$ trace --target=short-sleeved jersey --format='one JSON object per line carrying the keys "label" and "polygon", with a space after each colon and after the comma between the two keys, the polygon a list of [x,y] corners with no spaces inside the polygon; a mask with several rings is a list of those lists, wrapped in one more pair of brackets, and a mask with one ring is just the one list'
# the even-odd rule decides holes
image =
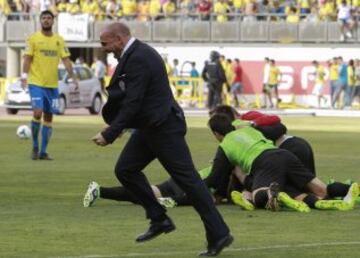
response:
{"label": "short-sleeved jersey", "polygon": [[355,86],[355,78],[356,80],[355,76],[354,69],[352,66],[348,66],[347,68],[347,72],[348,80],[347,78],[348,86],[351,86],[349,87],[354,86]]}
{"label": "short-sleeved jersey", "polygon": [[335,81],[337,81],[339,77],[339,66],[336,64],[331,64],[330,69],[330,80]]}
{"label": "short-sleeved jersey", "polygon": [[269,77],[269,84],[271,85],[275,85],[279,83],[279,78],[278,78],[280,74],[280,71],[278,67],[274,66],[270,66]]}
{"label": "short-sleeved jersey", "polygon": [[160,13],[161,8],[161,4],[159,0],[151,0],[150,3],[150,15],[154,17],[155,16],[159,15]]}
{"label": "short-sleeved jersey", "polygon": [[319,65],[316,69],[315,76],[315,82],[319,84],[324,84],[325,82],[325,71],[323,66]]}
{"label": "short-sleeved jersey", "polygon": [[135,0],[122,0],[121,2],[124,16],[125,15],[131,15],[135,14],[137,10],[136,11],[137,7],[137,4]]}
{"label": "short-sleeved jersey", "polygon": [[228,17],[226,15],[222,15],[225,14],[230,9],[227,3],[216,2],[214,6],[214,13],[217,14],[217,21],[220,22],[224,22],[228,20]]}
{"label": "short-sleeved jersey", "polygon": [[41,87],[54,88],[58,87],[58,67],[60,59],[70,56],[69,50],[68,50],[62,37],[58,34],[54,34],[51,36],[45,36],[42,32],[38,31],[31,35],[27,40],[27,47],[25,51],[25,55],[31,56],[32,60],[30,68],[29,75],[28,83],[36,85]]}

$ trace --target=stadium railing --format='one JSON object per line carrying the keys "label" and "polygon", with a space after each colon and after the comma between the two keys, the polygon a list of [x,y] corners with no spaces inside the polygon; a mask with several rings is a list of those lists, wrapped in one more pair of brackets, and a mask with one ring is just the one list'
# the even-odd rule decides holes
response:
{"label": "stadium railing", "polygon": [[[216,21],[216,15],[212,14],[209,20],[202,20],[195,16],[187,16],[176,14],[161,18],[151,19],[147,21],[125,20],[136,37],[148,42],[170,42],[179,43],[183,42],[220,43],[244,43],[248,42],[271,43],[340,43],[340,24],[335,21],[327,21],[311,22],[302,20],[298,23],[290,23],[283,20],[284,16],[275,16],[281,20],[275,21],[271,20],[274,15],[258,15],[256,19],[249,21],[244,16],[236,14],[228,15],[230,20],[223,22]],[[24,19],[0,21],[0,42],[7,43],[17,42],[19,44],[24,41],[27,37],[40,28],[37,16],[31,16],[31,19]],[[85,48],[87,43],[98,44],[99,39],[99,35],[103,27],[115,20],[89,22],[88,27],[89,37],[84,43]],[[360,29],[357,25],[353,31],[353,38],[346,41],[346,43],[359,43],[360,39]]]}

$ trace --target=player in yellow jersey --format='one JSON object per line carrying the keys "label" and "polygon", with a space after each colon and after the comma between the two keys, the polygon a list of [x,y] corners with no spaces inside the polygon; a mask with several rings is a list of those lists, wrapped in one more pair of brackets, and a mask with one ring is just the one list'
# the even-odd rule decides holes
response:
{"label": "player in yellow jersey", "polygon": [[[32,151],[31,158],[34,160],[38,159],[47,160],[52,160],[46,151],[52,132],[52,124],[53,114],[57,112],[58,104],[58,65],[61,58],[70,77],[73,79],[76,89],[78,89],[78,83],[74,75],[72,65],[69,57],[70,55],[68,48],[65,45],[63,38],[59,35],[52,32],[52,28],[54,21],[54,16],[51,11],[47,10],[40,14],[41,31],[36,32],[27,39],[27,46],[23,61],[23,73],[21,77],[21,84],[24,89],[28,86],[30,94],[33,111],[33,118],[31,123],[32,133]],[[41,132],[42,138],[41,148],[39,148],[38,136],[40,131],[42,115],[43,121]]]}
{"label": "player in yellow jersey", "polygon": [[321,100],[325,101],[324,102],[325,105],[327,101],[327,100],[323,94],[324,90],[325,82],[325,71],[323,66],[318,63],[318,61],[313,61],[312,64],[315,68],[315,73],[314,71],[315,79],[315,85],[312,94],[316,96],[317,96],[318,108],[321,108]]}
{"label": "player in yellow jersey", "polygon": [[274,107],[272,99],[272,90],[274,90],[276,101],[275,107],[278,108],[278,103],[282,100],[279,98],[278,89],[278,85],[280,80],[281,74],[281,73],[278,67],[276,66],[275,61],[274,59],[270,60],[269,76],[268,81],[268,89],[266,93],[268,97],[270,104],[270,108]]}

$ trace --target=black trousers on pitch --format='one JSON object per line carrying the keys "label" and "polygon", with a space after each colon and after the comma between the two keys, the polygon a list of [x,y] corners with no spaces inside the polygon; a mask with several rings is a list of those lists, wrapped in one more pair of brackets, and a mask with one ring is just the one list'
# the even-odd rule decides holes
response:
{"label": "black trousers on pitch", "polygon": [[173,179],[184,191],[191,201],[194,207],[199,214],[204,224],[206,232],[206,236],[209,244],[222,238],[228,234],[229,230],[222,217],[216,208],[208,189],[200,177],[194,166],[189,149],[185,140],[186,129],[186,125],[184,117],[181,111],[173,109],[166,120],[160,125],[152,128],[138,129],[134,131],[124,148],[117,162],[115,170],[116,175],[120,182],[139,199],[146,212],[147,218],[155,221],[165,216],[166,210],[159,204],[154,195],[147,179],[142,171],[150,162],[157,158]]}

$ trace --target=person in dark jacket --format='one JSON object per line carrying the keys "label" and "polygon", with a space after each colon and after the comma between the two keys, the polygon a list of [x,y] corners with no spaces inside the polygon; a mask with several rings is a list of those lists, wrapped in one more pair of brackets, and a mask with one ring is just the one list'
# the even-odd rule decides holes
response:
{"label": "person in dark jacket", "polygon": [[168,233],[174,230],[175,226],[170,218],[166,215],[166,211],[156,199],[145,175],[142,171],[150,162],[157,158],[174,180],[191,199],[194,207],[199,214],[204,224],[208,243],[207,250],[199,255],[206,256],[217,256],[223,248],[231,244],[233,240],[228,227],[213,203],[212,197],[195,169],[188,146],[185,140],[186,128],[184,113],[174,99],[170,87],[164,62],[155,49],[131,36],[129,28],[123,23],[113,23],[105,27],[100,36],[100,40],[103,50],[108,53],[112,52],[118,60],[118,64],[107,89],[109,94],[108,100],[102,111],[103,119],[109,126],[101,132],[94,136],[92,140],[99,146],[105,146],[114,142],[123,133],[126,128],[133,128],[134,130],[119,157],[115,168],[115,172],[118,179],[141,203],[150,222],[150,226],[147,231],[136,238],[136,242],[143,242],[154,238],[163,233]]}
{"label": "person in dark jacket", "polygon": [[226,82],[226,78],[225,73],[221,64],[219,60],[220,54],[216,51],[211,51],[210,56],[210,61],[206,62],[204,69],[203,67],[202,76],[203,80],[207,83],[208,91],[208,101],[207,105],[209,109],[212,109],[218,105],[222,103],[221,96],[222,89],[222,85]]}

